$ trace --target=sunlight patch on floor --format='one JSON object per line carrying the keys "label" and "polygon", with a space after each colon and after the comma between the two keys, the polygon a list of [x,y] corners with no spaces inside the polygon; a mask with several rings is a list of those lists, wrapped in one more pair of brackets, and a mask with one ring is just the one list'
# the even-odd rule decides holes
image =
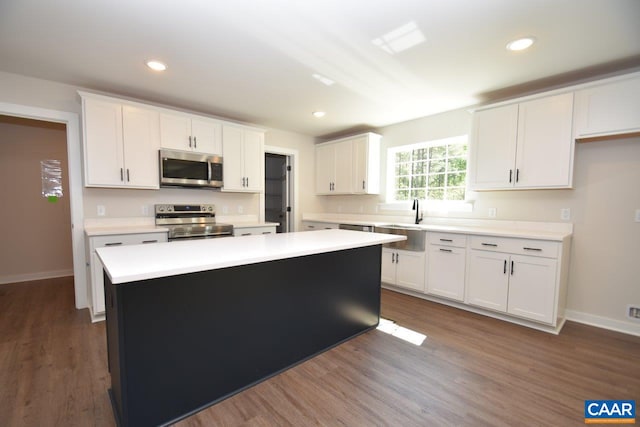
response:
{"label": "sunlight patch on floor", "polygon": [[387,319],[381,318],[377,329],[379,330],[413,344],[419,346],[422,344],[427,337],[425,335],[410,329],[398,325],[395,321]]}

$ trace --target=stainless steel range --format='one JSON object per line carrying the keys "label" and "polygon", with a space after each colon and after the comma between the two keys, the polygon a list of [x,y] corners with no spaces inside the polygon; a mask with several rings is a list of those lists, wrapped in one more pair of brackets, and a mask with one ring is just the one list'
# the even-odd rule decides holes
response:
{"label": "stainless steel range", "polygon": [[216,223],[215,212],[215,205],[208,204],[194,205],[173,205],[161,204],[155,206],[155,224],[169,229],[168,240],[172,241],[194,239],[200,239],[224,237],[229,237],[233,235],[233,226],[228,224],[220,224]]}

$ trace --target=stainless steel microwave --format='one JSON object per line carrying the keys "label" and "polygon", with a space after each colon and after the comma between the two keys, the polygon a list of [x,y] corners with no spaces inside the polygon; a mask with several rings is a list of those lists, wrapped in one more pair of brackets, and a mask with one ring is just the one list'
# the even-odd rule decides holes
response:
{"label": "stainless steel microwave", "polygon": [[161,187],[169,187],[174,186],[208,188],[221,188],[223,185],[223,164],[221,156],[174,150],[168,150],[160,149],[159,156],[160,183]]}

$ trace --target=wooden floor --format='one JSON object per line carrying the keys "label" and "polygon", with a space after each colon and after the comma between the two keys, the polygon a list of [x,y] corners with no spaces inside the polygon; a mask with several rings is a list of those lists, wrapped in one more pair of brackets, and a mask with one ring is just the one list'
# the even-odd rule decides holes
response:
{"label": "wooden floor", "polygon": [[[384,290],[382,301],[382,315],[429,337],[419,347],[377,330],[371,331],[233,397],[180,422],[178,426],[498,426],[533,425],[556,426],[583,425],[584,399],[640,399],[640,338],[568,322],[559,337]],[[87,311],[74,309],[72,279],[65,278],[0,286],[0,426],[115,426],[107,393],[110,382],[106,364],[105,322],[91,325]]]}

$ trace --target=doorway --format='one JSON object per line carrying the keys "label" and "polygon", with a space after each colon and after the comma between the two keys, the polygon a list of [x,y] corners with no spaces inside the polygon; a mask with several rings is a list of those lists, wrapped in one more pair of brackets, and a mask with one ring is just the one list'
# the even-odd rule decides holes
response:
{"label": "doorway", "polygon": [[280,223],[276,228],[276,233],[285,233],[293,231],[291,225],[293,216],[292,207],[292,181],[291,177],[292,167],[291,155],[272,153],[265,153],[265,221],[268,222]]}

